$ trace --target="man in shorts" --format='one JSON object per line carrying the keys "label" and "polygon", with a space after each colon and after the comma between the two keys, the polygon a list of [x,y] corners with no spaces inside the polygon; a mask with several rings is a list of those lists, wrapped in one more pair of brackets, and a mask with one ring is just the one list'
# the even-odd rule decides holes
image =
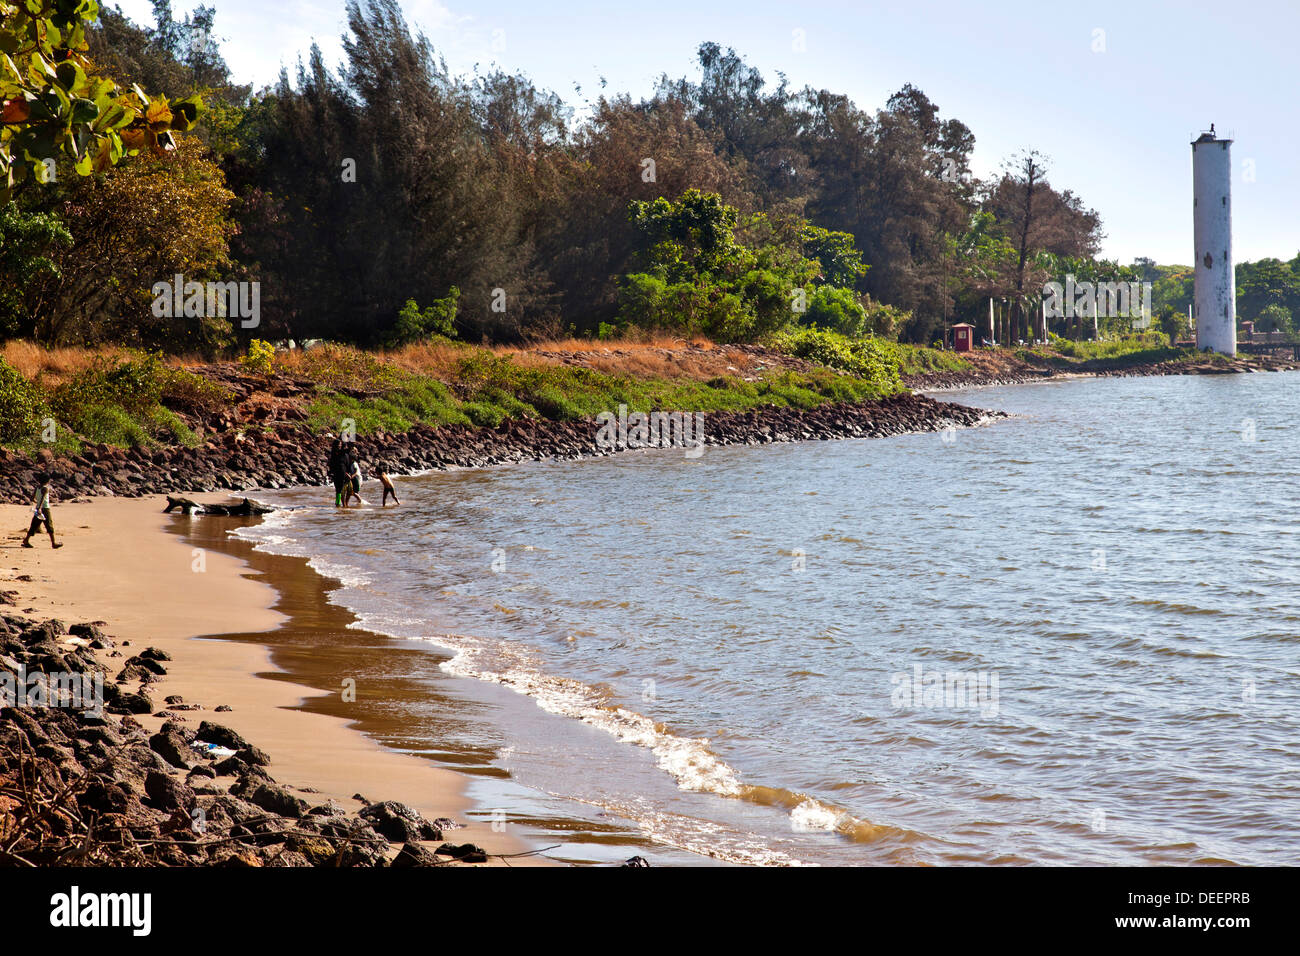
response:
{"label": "man in shorts", "polygon": [[34,534],[39,534],[43,523],[48,533],[52,548],[61,548],[63,544],[56,542],[51,511],[51,479],[49,475],[43,474],[38,477],[40,484],[33,502],[33,512],[30,525],[22,543],[22,547],[29,548],[34,547],[29,541]]}

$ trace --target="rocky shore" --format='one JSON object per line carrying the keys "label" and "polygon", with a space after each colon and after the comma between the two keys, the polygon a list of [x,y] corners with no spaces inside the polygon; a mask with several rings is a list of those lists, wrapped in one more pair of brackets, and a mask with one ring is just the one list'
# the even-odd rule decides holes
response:
{"label": "rocky shore", "polygon": [[[487,854],[477,846],[443,839],[460,825],[446,818],[429,820],[400,802],[366,802],[357,813],[278,783],[269,774],[270,757],[197,704],[169,695],[159,711],[157,685],[166,673],[167,654],[154,648],[134,649],[104,633],[99,624],[65,624],[0,614],[0,866],[98,865],[131,866],[423,867],[488,862]],[[137,718],[150,714],[164,722],[151,735]]]}
{"label": "rocky shore", "polygon": [[[225,418],[221,430],[211,432],[201,446],[122,449],[106,445],[86,445],[78,456],[60,457],[44,449],[34,456],[0,449],[0,467],[7,479],[0,487],[0,500],[12,503],[28,502],[40,471],[50,470],[56,477],[58,497],[192,493],[327,484],[325,466],[331,436],[313,434],[303,426],[282,421],[276,430],[263,430],[262,423]],[[612,453],[597,445],[599,426],[595,422],[509,419],[496,428],[475,428],[459,425],[421,426],[400,434],[377,433],[356,438],[355,447],[363,463],[382,463],[395,475],[455,467],[473,467],[541,459],[577,459]],[[760,444],[790,441],[874,437],[972,426],[1003,414],[934,400],[921,395],[901,394],[877,402],[827,404],[808,410],[773,406],[745,412],[705,414],[704,445]]]}
{"label": "rocky shore", "polygon": [[1255,355],[1241,354],[1230,360],[1174,360],[1115,368],[1113,360],[1095,360],[1065,367],[1034,365],[1009,353],[973,352],[963,356],[972,366],[963,370],[947,370],[904,376],[905,383],[909,388],[925,392],[1020,384],[1047,380],[1089,377],[1122,377],[1223,374],[1287,371],[1300,369],[1300,362],[1275,355]]}

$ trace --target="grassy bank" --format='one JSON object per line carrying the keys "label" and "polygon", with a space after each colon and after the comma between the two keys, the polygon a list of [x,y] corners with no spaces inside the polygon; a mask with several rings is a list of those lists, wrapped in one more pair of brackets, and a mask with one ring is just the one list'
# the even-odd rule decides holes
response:
{"label": "grassy bank", "polygon": [[[626,404],[631,410],[743,411],[768,405],[809,409],[828,402],[873,400],[904,390],[895,365],[887,361],[853,371],[786,361],[782,355],[676,342],[601,343],[563,342],[526,350],[494,349],[441,341],[374,353],[335,344],[292,353],[253,348],[237,365],[207,365],[122,350],[93,353],[78,348],[48,352],[23,343],[10,343],[0,355],[0,445],[30,451],[48,447],[57,454],[76,454],[85,442],[147,447],[200,443],[204,423],[224,415],[242,426],[274,429],[279,421],[303,422],[315,432],[338,431],[350,419],[357,434],[404,431],[416,425],[458,424],[494,427],[507,418],[583,420]],[[251,406],[258,403],[294,414],[257,416]],[[239,399],[221,382],[240,379]],[[291,382],[293,398],[279,398]]]}
{"label": "grassy bank", "polygon": [[757,370],[757,374],[676,375],[644,374],[541,361],[527,353],[499,353],[483,348],[461,347],[442,354],[399,353],[381,356],[338,347],[325,347],[288,359],[282,364],[316,383],[317,391],[308,408],[309,424],[316,430],[336,429],[343,418],[354,419],[358,433],[405,430],[417,424],[465,424],[495,426],[508,417],[579,421],[622,405],[641,410],[740,411],[767,405],[811,408],[829,401],[865,401],[901,391],[901,385],[885,375],[854,375],[827,368],[799,371],[776,367]]}
{"label": "grassy bank", "polygon": [[1106,372],[1172,363],[1225,364],[1225,358],[1171,347],[1156,333],[1099,342],[1053,341],[1050,346],[957,353],[812,329],[792,329],[770,337],[762,346],[731,346],[666,337],[619,341],[563,340],[521,348],[472,346],[440,338],[387,351],[365,351],[339,344],[280,353],[258,342],[240,361],[212,364],[126,350],[46,349],[15,341],[0,349],[0,446],[75,455],[87,441],[125,447],[194,446],[227,429],[272,431],[305,425],[316,433],[340,431],[349,420],[358,435],[406,431],[414,426],[454,424],[493,427],[510,418],[576,421],[626,405],[630,410],[743,411],[768,406],[810,409],[826,403],[871,401],[906,390],[904,380],[917,383],[1013,380],[1035,370]]}

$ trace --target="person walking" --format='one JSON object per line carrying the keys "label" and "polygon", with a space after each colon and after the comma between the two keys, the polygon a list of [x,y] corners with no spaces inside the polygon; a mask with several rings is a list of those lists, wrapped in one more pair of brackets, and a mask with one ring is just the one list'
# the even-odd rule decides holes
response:
{"label": "person walking", "polygon": [[40,483],[33,502],[34,507],[30,525],[22,542],[22,547],[27,548],[34,547],[29,541],[34,534],[39,534],[43,523],[48,533],[52,548],[62,548],[62,543],[56,542],[51,510],[51,477],[47,474],[43,474],[37,477]]}

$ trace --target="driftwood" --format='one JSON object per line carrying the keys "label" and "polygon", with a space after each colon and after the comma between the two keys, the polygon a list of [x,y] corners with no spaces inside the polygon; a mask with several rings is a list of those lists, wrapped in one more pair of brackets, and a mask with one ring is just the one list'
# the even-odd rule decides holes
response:
{"label": "driftwood", "polygon": [[179,509],[186,515],[249,516],[261,515],[273,512],[273,508],[253,503],[245,497],[239,505],[208,504],[204,505],[187,498],[167,495],[168,504],[163,513]]}

